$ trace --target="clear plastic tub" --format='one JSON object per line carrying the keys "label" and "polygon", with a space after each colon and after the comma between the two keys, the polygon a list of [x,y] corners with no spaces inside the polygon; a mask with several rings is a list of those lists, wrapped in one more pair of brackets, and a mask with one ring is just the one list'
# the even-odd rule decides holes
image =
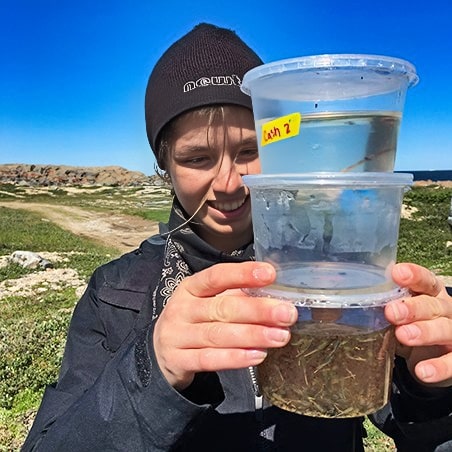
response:
{"label": "clear plastic tub", "polygon": [[263,393],[272,403],[284,409],[311,416],[326,417],[353,417],[367,414],[381,408],[388,401],[395,347],[394,330],[384,317],[384,307],[389,301],[409,295],[394,283],[390,275],[392,266],[396,260],[400,215],[403,195],[412,182],[412,174],[365,173],[322,173],[244,176],[244,181],[250,188],[256,259],[273,263],[277,273],[276,283],[263,288],[246,290],[252,295],[279,298],[295,304],[299,313],[299,320],[293,328],[291,342],[283,349],[271,349],[265,361],[259,368],[259,379]]}
{"label": "clear plastic tub", "polygon": [[415,85],[418,81],[414,66],[407,61],[386,56],[351,54],[332,54],[302,57],[277,61],[256,67],[245,74],[241,89],[252,98],[253,107],[263,174],[318,171],[393,171],[398,135],[408,87]]}

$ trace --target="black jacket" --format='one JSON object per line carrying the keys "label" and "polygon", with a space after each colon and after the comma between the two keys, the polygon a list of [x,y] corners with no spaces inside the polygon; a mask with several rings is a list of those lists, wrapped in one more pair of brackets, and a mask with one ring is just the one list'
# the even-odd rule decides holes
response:
{"label": "black jacket", "polygon": [[[154,356],[152,339],[153,325],[149,294],[161,274],[164,246],[160,241],[143,242],[139,249],[96,270],[85,293],[77,305],[70,325],[65,352],[58,383],[47,388],[33,426],[23,447],[23,451],[188,451],[255,451],[259,450],[300,451],[362,451],[362,419],[319,419],[296,415],[268,405],[256,410],[251,376],[248,369],[211,373],[198,374],[190,387],[182,394],[169,386],[159,369]],[[452,391],[448,389],[433,391],[422,390],[410,377],[402,360],[398,360],[395,371],[393,402],[371,418],[377,425],[394,438],[401,451],[429,451],[452,450],[452,420]]]}

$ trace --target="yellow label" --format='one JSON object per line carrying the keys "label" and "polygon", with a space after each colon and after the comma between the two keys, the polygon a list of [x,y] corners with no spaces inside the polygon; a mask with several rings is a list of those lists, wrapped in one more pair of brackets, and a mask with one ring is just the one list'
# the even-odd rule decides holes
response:
{"label": "yellow label", "polygon": [[263,146],[298,135],[300,130],[301,116],[302,115],[298,112],[283,116],[265,123],[262,125],[261,146]]}

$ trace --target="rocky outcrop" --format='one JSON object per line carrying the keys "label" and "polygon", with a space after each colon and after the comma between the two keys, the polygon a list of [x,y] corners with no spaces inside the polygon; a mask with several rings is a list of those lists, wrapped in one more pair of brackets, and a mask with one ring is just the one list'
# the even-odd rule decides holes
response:
{"label": "rocky outcrop", "polygon": [[118,166],[92,167],[83,167],[59,165],[23,164],[2,164],[0,167],[0,183],[9,183],[31,186],[95,185],[130,186],[147,184],[154,185],[162,185],[158,176],[147,176],[143,173],[136,171],[131,171]]}

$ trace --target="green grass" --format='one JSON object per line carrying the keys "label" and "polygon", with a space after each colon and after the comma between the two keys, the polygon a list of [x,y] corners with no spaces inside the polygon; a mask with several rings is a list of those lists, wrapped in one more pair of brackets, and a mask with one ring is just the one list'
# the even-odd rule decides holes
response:
{"label": "green grass", "polygon": [[[55,267],[75,268],[83,278],[88,278],[94,269],[107,260],[117,256],[118,252],[115,248],[102,246],[77,236],[47,221],[43,221],[40,215],[23,210],[0,207],[0,256],[9,255],[17,250],[25,250],[35,252],[40,252],[44,251],[51,252],[68,253],[68,261],[63,264],[56,263]],[[12,278],[16,278],[32,272],[17,265],[10,265],[0,269],[0,281]]]}
{"label": "green grass", "polygon": [[16,250],[42,251],[43,250],[51,252],[57,251],[62,252],[78,251],[83,252],[87,252],[92,248],[92,244],[81,238],[74,235],[47,221],[43,220],[41,215],[18,209],[11,209],[4,207],[0,207],[0,255],[4,255],[9,254]]}
{"label": "green grass", "polygon": [[398,249],[398,260],[417,263],[443,275],[452,275],[452,246],[447,246],[448,242],[452,241],[452,230],[447,221],[449,213],[452,194],[452,188],[446,188],[438,186],[415,187],[404,196],[404,204],[418,210],[412,214],[412,219],[402,219],[401,222]]}
{"label": "green grass", "polygon": [[40,297],[11,297],[2,302],[2,318],[0,326],[0,407],[10,409],[14,406],[16,397],[26,390],[36,393],[42,391],[44,386],[55,379],[55,371],[59,365],[63,350],[63,346],[69,319],[76,299],[75,292],[72,288],[57,293],[49,292]]}
{"label": "green grass", "polygon": [[28,202],[65,205],[87,208],[96,211],[111,211],[138,216],[155,221],[167,221],[171,203],[170,189],[163,187],[116,187],[74,186],[69,189],[64,187],[43,187],[31,189],[3,183],[0,187],[0,201],[17,201],[24,200]]}
{"label": "green grass", "polygon": [[377,428],[366,418],[364,422],[364,426],[367,432],[367,436],[364,440],[365,452],[392,452],[396,451],[393,439],[385,435]]}
{"label": "green grass", "polygon": [[[45,290],[36,296],[28,297],[11,296],[0,301],[0,451],[19,450],[27,431],[26,423],[33,417],[38,407],[45,386],[56,379],[62,356],[68,324],[77,298],[74,288],[68,287],[57,291]],[[119,252],[113,248],[104,247],[74,235],[47,221],[43,221],[39,215],[30,212],[0,207],[0,255],[8,255],[17,250],[25,250],[39,252],[46,251],[76,254],[67,254],[67,261],[54,263],[56,268],[63,267],[75,269],[81,278],[87,281],[95,268],[117,256]],[[0,267],[0,281],[19,278],[36,271],[23,268],[16,264],[10,264],[5,267]]]}
{"label": "green grass", "polygon": [[[19,450],[26,434],[27,428],[37,409],[45,386],[56,379],[62,355],[68,323],[77,298],[73,288],[63,288],[58,291],[45,291],[34,297],[11,296],[0,301],[0,451]],[[51,251],[62,253],[77,252],[68,256],[68,261],[54,264],[58,266],[76,269],[83,279],[87,280],[96,267],[116,257],[117,253],[115,249],[104,247],[70,233],[30,212],[0,207],[0,256],[8,255],[18,249],[38,252]],[[452,233],[447,221],[452,193],[452,188],[432,187],[415,188],[405,194],[405,204],[418,209],[411,219],[405,219],[401,222],[399,246],[399,260],[415,262],[446,275],[452,275],[452,247],[447,247],[447,242],[452,241]],[[145,193],[141,188],[126,189],[111,187],[103,191],[92,189],[75,196],[63,188],[38,190],[29,196],[24,188],[1,185],[0,190],[10,194],[0,194],[1,201],[23,199],[27,201],[79,206],[132,214],[165,222],[168,216],[170,197],[166,190],[154,194]],[[376,429],[369,421],[365,423],[368,436],[365,442],[367,452],[394,451],[393,442]],[[17,278],[32,272],[15,265],[9,265],[0,269],[0,281]]]}

